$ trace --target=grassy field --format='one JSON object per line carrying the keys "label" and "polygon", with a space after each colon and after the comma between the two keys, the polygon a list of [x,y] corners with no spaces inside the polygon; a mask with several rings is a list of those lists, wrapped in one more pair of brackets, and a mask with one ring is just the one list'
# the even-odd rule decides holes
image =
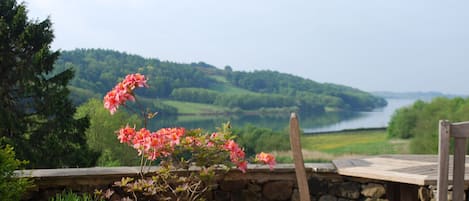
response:
{"label": "grassy field", "polygon": [[[301,138],[302,142],[303,154],[306,161],[314,162],[317,161],[329,161],[338,158],[351,157],[363,155],[395,154],[409,154],[409,140],[404,140],[388,139],[387,135],[385,130],[372,131],[364,131],[342,132],[327,134],[305,135]],[[292,153],[286,152],[278,152],[276,153],[283,162],[289,162],[289,155]]]}
{"label": "grassy field", "polygon": [[187,102],[168,100],[163,101],[163,103],[168,105],[171,106],[178,108],[178,113],[181,114],[207,114],[222,113],[226,112],[226,108],[224,107],[218,106],[211,104],[204,104]]}
{"label": "grassy field", "polygon": [[209,88],[211,89],[220,92],[224,93],[237,94],[256,94],[256,93],[251,91],[234,86],[226,80],[226,78],[222,76],[212,76],[210,77],[220,82],[224,83],[224,85],[218,84],[214,84]]}

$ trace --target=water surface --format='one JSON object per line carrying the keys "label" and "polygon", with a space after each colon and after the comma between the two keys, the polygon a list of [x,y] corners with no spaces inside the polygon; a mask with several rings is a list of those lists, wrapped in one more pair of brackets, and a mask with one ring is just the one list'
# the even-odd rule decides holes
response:
{"label": "water surface", "polygon": [[[370,112],[330,112],[317,114],[303,115],[299,114],[301,128],[307,133],[337,131],[346,129],[369,128],[386,127],[391,117],[395,110],[401,107],[409,105],[413,103],[416,99],[387,99],[388,103],[386,107],[380,108]],[[250,124],[259,127],[265,127],[280,131],[288,128],[290,114],[286,114],[268,115],[196,115],[188,116],[184,115],[180,116],[161,116],[154,121],[151,126],[154,129],[165,127],[184,127],[189,129],[196,128],[202,128],[206,130],[213,131],[223,123],[230,121],[234,128],[240,128]]]}

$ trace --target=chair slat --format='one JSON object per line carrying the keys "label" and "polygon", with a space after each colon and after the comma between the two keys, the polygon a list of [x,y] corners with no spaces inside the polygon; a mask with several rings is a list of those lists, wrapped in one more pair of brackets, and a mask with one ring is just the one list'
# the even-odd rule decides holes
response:
{"label": "chair slat", "polygon": [[449,150],[450,134],[449,136],[450,123],[446,121],[440,121],[439,124],[439,146],[438,169],[437,192],[437,197],[438,201],[447,201],[448,178],[449,160]]}
{"label": "chair slat", "polygon": [[460,122],[458,123],[452,123],[451,125],[450,132],[452,137],[461,137],[468,138],[469,136],[469,122]]}
{"label": "chair slat", "polygon": [[453,200],[464,200],[464,186],[465,166],[466,144],[466,138],[455,138],[454,144],[455,144],[454,160],[453,181]]}

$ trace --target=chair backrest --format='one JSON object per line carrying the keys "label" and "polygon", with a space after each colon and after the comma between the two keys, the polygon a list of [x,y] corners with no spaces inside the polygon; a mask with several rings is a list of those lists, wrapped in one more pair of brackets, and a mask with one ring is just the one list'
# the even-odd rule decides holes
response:
{"label": "chair backrest", "polygon": [[453,189],[452,200],[459,201],[464,200],[464,184],[466,149],[467,138],[469,137],[469,122],[462,122],[454,123],[444,120],[440,120],[439,125],[439,145],[438,168],[437,193],[437,201],[447,201],[448,193],[448,182],[450,150],[449,152],[450,144],[450,139],[454,137],[453,174],[453,180],[452,178]]}

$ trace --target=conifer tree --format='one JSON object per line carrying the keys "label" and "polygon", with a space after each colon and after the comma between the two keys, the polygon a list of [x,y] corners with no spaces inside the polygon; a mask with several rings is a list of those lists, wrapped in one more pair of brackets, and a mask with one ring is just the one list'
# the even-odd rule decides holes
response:
{"label": "conifer tree", "polygon": [[67,84],[73,77],[73,72],[70,68],[62,72],[54,72],[54,64],[60,52],[51,50],[50,45],[54,38],[51,21],[47,19],[41,21],[28,19],[25,4],[19,4],[14,0],[0,0],[0,145],[11,144],[15,147],[18,158],[29,160],[31,166],[37,168],[48,167],[87,166],[94,165],[97,156],[87,148],[84,132],[89,125],[89,118],[74,119],[75,107],[68,98],[69,92]]}

